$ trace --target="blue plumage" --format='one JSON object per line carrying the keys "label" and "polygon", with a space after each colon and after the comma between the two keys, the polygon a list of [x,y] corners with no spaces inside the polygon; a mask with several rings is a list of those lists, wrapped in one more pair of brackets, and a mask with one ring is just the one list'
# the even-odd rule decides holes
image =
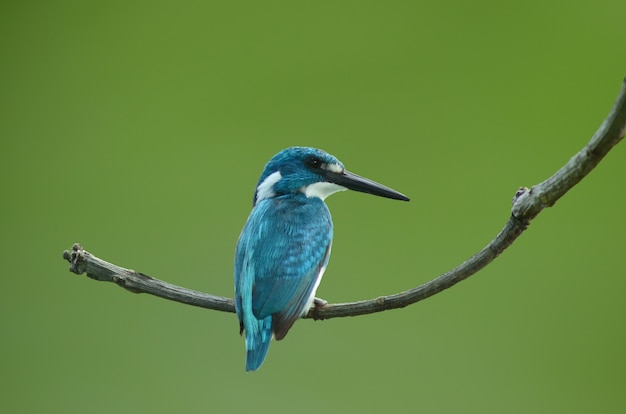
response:
{"label": "blue plumage", "polygon": [[253,209],[243,229],[237,244],[235,259],[235,296],[236,310],[240,324],[240,333],[246,333],[246,371],[258,369],[265,359],[272,336],[278,341],[284,337],[297,319],[306,314],[313,303],[316,291],[329,259],[333,233],[333,226],[330,213],[323,199],[334,192],[351,189],[391,198],[409,201],[405,196],[391,189],[348,172],[336,158],[320,150],[304,147],[292,147],[279,152],[267,164],[260,178],[255,192]]}

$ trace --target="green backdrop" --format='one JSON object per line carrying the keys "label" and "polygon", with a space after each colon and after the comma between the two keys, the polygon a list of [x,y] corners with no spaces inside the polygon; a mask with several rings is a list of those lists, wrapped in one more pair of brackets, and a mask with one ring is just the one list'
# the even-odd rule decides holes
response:
{"label": "green backdrop", "polygon": [[617,146],[595,171],[554,206],[541,214],[522,237],[488,268],[452,289],[408,308],[355,318],[298,322],[284,341],[273,343],[266,363],[257,373],[244,373],[244,344],[234,315],[180,305],[71,274],[60,253],[75,241],[102,258],[186,287],[232,297],[233,247],[249,212],[255,183],[265,162],[280,149],[293,145],[317,146],[337,156],[352,171],[389,185],[413,198],[410,204],[343,192],[327,200],[336,223],[333,256],[318,294],[332,303],[365,299],[414,287],[459,264],[493,238],[510,214],[510,200],[519,186],[536,184],[552,174],[586,143],[608,113],[626,73],[625,1],[555,1],[401,2],[160,2],[3,2],[0,6],[0,79],[1,263],[0,411],[8,413],[263,412],[321,413],[353,412],[504,413],[622,413],[626,402],[625,246],[626,145]]}

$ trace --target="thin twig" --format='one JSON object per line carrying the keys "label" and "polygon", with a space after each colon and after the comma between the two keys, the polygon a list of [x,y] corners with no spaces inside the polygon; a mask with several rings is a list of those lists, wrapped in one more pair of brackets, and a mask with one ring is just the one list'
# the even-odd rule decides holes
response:
{"label": "thin twig", "polygon": [[[567,164],[546,180],[530,188],[520,188],[513,199],[512,214],[504,227],[490,243],[462,264],[426,283],[409,290],[395,294],[357,302],[333,304],[312,308],[306,318],[323,319],[368,314],[407,306],[439,293],[474,274],[491,262],[518,238],[531,222],[544,208],[552,206],[562,196],[584,178],[626,134],[626,79],[612,110],[588,144],[569,160]],[[233,299],[208,294],[176,286],[140,273],[111,264],[87,252],[78,243],[73,245],[71,252],[65,251],[63,257],[71,263],[70,271],[77,274],[85,274],[95,280],[112,282],[134,293],[146,293],[190,305],[227,312],[235,312]]]}
{"label": "thin twig", "polygon": [[78,242],[72,246],[72,251],[64,251],[63,257],[70,262],[70,271],[79,275],[84,273],[89,277],[95,280],[115,283],[133,293],[148,293],[163,298],[190,305],[228,312],[234,312],[234,303],[232,299],[208,294],[177,286],[129,269],[123,268],[103,260],[84,250]]}

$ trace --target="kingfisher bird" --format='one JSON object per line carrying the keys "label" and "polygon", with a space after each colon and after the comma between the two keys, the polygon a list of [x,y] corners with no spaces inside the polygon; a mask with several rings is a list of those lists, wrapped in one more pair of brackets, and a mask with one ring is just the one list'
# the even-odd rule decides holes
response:
{"label": "kingfisher bird", "polygon": [[308,147],[290,147],[279,152],[266,164],[257,184],[253,200],[253,208],[239,237],[236,248],[234,277],[235,287],[235,305],[240,327],[240,336],[245,332],[246,354],[246,371],[256,371],[265,360],[272,338],[279,340],[283,339],[296,320],[306,314],[314,303],[316,292],[329,259],[333,235],[333,225],[329,210],[323,200],[331,194],[348,189],[397,200],[409,201],[408,197],[390,188],[347,171],[337,158],[321,150]]}

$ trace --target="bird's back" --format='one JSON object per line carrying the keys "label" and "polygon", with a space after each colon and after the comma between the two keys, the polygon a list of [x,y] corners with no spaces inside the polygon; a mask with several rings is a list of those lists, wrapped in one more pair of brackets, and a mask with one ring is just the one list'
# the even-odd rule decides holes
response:
{"label": "bird's back", "polygon": [[[237,245],[235,267],[236,308],[242,330],[246,330],[246,340],[248,351],[248,359],[263,361],[272,333],[277,340],[284,338],[294,322],[306,312],[311,304],[318,285],[329,258],[333,229],[330,213],[324,202],[316,197],[307,197],[303,194],[290,194],[262,200],[254,207],[241,234]],[[264,353],[260,359],[258,353]]]}

